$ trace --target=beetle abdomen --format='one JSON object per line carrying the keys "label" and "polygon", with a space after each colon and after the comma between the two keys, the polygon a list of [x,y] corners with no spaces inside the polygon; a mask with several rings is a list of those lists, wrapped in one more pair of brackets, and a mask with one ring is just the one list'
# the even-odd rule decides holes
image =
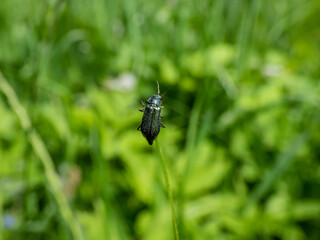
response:
{"label": "beetle abdomen", "polygon": [[150,145],[152,145],[155,138],[156,138],[160,131],[160,126],[161,116],[160,118],[161,108],[158,106],[153,106],[149,104],[147,104],[145,108],[143,118],[142,117],[141,131],[143,135],[147,140]]}

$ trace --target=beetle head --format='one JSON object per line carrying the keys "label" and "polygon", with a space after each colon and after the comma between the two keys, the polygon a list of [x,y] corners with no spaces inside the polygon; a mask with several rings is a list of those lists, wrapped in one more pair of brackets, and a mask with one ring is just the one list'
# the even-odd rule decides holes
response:
{"label": "beetle head", "polygon": [[161,105],[162,101],[162,96],[158,95],[154,95],[148,99],[147,102],[148,104]]}

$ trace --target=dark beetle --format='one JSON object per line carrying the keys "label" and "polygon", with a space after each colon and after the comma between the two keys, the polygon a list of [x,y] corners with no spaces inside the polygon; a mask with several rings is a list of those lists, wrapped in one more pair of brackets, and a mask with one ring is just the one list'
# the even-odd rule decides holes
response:
{"label": "dark beetle", "polygon": [[165,126],[161,121],[162,116],[161,115],[161,109],[164,106],[160,106],[162,102],[162,96],[160,96],[160,93],[159,84],[157,81],[158,90],[158,94],[151,97],[147,100],[147,104],[146,104],[142,101],[144,108],[140,109],[139,110],[139,111],[144,112],[142,120],[142,122],[138,128],[136,129],[141,131],[143,135],[147,140],[150,145],[152,145],[154,140],[158,135],[160,131],[160,127],[166,128],[165,127]]}

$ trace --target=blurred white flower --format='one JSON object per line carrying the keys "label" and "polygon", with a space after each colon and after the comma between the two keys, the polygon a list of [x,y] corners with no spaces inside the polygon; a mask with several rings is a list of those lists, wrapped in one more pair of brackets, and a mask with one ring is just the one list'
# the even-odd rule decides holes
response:
{"label": "blurred white flower", "polygon": [[266,77],[275,77],[280,76],[283,72],[284,69],[282,65],[268,64],[267,64],[263,66],[261,70],[262,75]]}
{"label": "blurred white flower", "polygon": [[129,91],[133,90],[136,86],[137,85],[137,81],[136,76],[132,73],[127,73],[124,73],[119,76],[115,78],[109,79],[105,81],[104,80],[103,86],[107,89],[114,90],[118,90],[126,92]]}

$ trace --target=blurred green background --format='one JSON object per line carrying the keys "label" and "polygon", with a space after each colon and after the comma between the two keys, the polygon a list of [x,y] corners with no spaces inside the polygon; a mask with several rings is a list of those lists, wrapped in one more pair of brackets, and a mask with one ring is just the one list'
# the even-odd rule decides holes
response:
{"label": "blurred green background", "polygon": [[[175,199],[180,239],[247,239],[320,240],[320,234],[320,34],[320,2],[316,0],[224,0],[206,1],[184,0],[133,0],[105,1],[101,0],[37,1],[0,0],[0,71],[3,75],[0,96],[0,239],[61,239],[162,240],[173,239],[170,207],[165,188],[158,154],[136,129],[142,119],[141,101],[156,93],[157,80],[164,95],[163,122],[168,128],[162,129],[158,138],[167,162]],[[19,116],[19,104],[14,103],[15,93],[27,114]],[[31,118],[32,128],[21,125],[21,118]],[[16,93],[4,90],[5,80]],[[46,149],[52,158],[45,154]]]}

